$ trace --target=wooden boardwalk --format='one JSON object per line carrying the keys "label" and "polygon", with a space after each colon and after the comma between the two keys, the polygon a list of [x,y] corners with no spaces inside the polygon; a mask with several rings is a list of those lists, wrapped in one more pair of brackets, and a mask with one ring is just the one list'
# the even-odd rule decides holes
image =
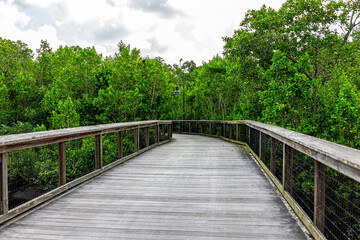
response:
{"label": "wooden boardwalk", "polygon": [[0,229],[0,239],[158,239],[306,239],[306,237],[260,169],[243,148],[219,139],[188,135],[175,135],[172,142],[153,149],[113,169],[16,221]]}

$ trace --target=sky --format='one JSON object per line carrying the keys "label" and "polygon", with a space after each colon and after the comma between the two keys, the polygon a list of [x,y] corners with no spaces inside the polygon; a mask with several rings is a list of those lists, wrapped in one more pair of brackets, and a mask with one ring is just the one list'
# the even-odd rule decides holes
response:
{"label": "sky", "polygon": [[118,51],[117,44],[121,41],[133,48],[140,49],[142,57],[162,57],[167,64],[178,64],[181,57],[184,61],[192,60],[198,65],[207,62],[217,55],[222,55],[224,43],[222,38],[226,36],[232,36],[248,10],[258,9],[264,4],[278,10],[286,0],[149,0],[0,0],[0,37],[13,40],[20,40],[27,44],[35,53],[40,46],[41,40],[47,40],[54,51],[61,45],[87,47],[94,47],[103,57],[112,55]]}

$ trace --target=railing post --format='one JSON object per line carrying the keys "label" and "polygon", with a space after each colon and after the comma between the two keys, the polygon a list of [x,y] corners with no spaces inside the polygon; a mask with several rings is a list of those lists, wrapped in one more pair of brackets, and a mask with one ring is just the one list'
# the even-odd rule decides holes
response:
{"label": "railing post", "polygon": [[270,169],[271,173],[275,175],[276,169],[276,164],[275,160],[276,154],[276,143],[274,138],[271,138],[271,143],[270,160]]}
{"label": "railing post", "polygon": [[139,151],[139,128],[135,128],[134,131],[134,150],[135,152]]}
{"label": "railing post", "polygon": [[154,130],[155,140],[155,144],[158,143],[159,143],[159,124],[157,124],[156,126],[155,124]]}
{"label": "railing post", "polygon": [[166,125],[162,124],[162,128],[161,141],[164,141],[165,137],[165,126]]}
{"label": "railing post", "polygon": [[149,145],[149,127],[146,127],[145,130],[145,142],[147,148]]}
{"label": "railing post", "polygon": [[103,164],[102,159],[102,135],[100,134],[95,136],[95,169],[101,169]]}
{"label": "railing post", "polygon": [[237,124],[236,122],[236,141],[239,141],[240,137],[239,128],[240,130],[239,126],[238,122]]}
{"label": "railing post", "polygon": [[204,134],[203,123],[201,121],[200,126],[200,130],[201,134]]}
{"label": "railing post", "polygon": [[118,157],[120,160],[123,156],[123,131],[119,131],[118,134]]}
{"label": "railing post", "polygon": [[3,215],[7,213],[9,208],[8,188],[8,180],[7,161],[7,153],[0,153],[0,215]]}
{"label": "railing post", "polygon": [[230,130],[229,136],[230,134],[229,138],[232,139],[233,137],[233,125],[231,124],[229,124],[229,132]]}
{"label": "railing post", "polygon": [[189,131],[187,132],[191,133],[191,122],[189,120]]}
{"label": "railing post", "polygon": [[210,121],[209,126],[209,132],[211,136],[212,134],[212,123]]}
{"label": "railing post", "polygon": [[283,146],[283,182],[284,190],[292,194],[292,179],[293,159],[293,148],[292,148],[284,143]]}
{"label": "railing post", "polygon": [[314,190],[314,222],[318,229],[323,233],[324,233],[325,223],[325,165],[315,160],[315,169]]}
{"label": "railing post", "polygon": [[167,139],[170,139],[170,136],[171,126],[169,123],[167,126]]}
{"label": "railing post", "polygon": [[59,169],[59,186],[64,185],[66,182],[66,142],[62,142],[58,144],[58,151]]}
{"label": "railing post", "polygon": [[263,162],[265,162],[266,148],[266,134],[265,134],[261,132],[260,133],[260,141],[259,148],[260,160]]}

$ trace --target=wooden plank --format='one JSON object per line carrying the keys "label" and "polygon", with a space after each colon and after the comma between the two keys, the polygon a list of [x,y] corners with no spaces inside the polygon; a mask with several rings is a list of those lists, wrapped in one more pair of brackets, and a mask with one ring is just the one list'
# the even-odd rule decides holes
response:
{"label": "wooden plank", "polygon": [[236,239],[240,238],[249,239],[307,239],[289,213],[268,181],[246,152],[233,144],[224,142],[218,139],[195,136],[176,136],[176,141],[147,153],[88,182],[65,196],[54,201],[13,224],[0,230],[0,238],[15,237],[22,239],[34,238],[39,239],[116,239],[120,237],[126,239]]}
{"label": "wooden plank", "polygon": [[209,134],[212,135],[213,135],[212,123],[210,121],[209,126]]}
{"label": "wooden plank", "polygon": [[[0,136],[0,152],[4,152],[6,147],[6,152],[27,148],[38,146],[45,145],[73,140],[86,137],[93,136],[105,133],[118,131],[128,129],[136,128],[140,126],[150,126],[158,123],[158,121],[153,120],[147,121],[131,122],[123,123],[107,124],[101,125],[70,128],[56,130],[44,131],[28,133],[9,135]],[[171,123],[171,121],[161,121],[163,122],[167,122]]]}
{"label": "wooden plank", "polygon": [[7,153],[1,153],[0,156],[0,215],[6,214],[8,212],[9,206],[8,187],[8,179],[7,160]]}
{"label": "wooden plank", "polygon": [[332,168],[359,182],[360,182],[360,161],[358,161],[360,157],[360,150],[352,148],[314,137],[279,127],[267,124],[251,121],[246,121],[246,124],[266,134],[283,142],[289,146]]}
{"label": "wooden plank", "polygon": [[170,138],[171,134],[171,126],[169,123],[167,126],[167,139],[170,139],[171,137]]}
{"label": "wooden plank", "polygon": [[284,190],[290,193],[290,196],[292,193],[292,185],[293,165],[293,148],[285,144],[283,144],[283,182]]}
{"label": "wooden plank", "polygon": [[317,161],[315,161],[314,160],[315,164],[314,195],[314,222],[318,229],[323,233],[324,233],[325,227],[325,165]]}
{"label": "wooden plank", "polygon": [[58,144],[58,151],[59,169],[59,186],[64,185],[66,182],[66,143],[64,142]]}
{"label": "wooden plank", "polygon": [[135,152],[107,165],[100,169],[94,171],[90,173],[78,178],[59,187],[36,198],[25,203],[13,209],[9,210],[7,214],[3,215],[0,215],[0,224],[20,215],[29,210],[45,202],[46,202],[76,186],[89,180],[123,163],[153,148],[170,142],[169,139],[168,141],[164,141],[160,143],[156,143],[152,145],[137,152]]}
{"label": "wooden plank", "polygon": [[102,157],[102,135],[96,135],[95,138],[95,169],[101,169],[103,164]]}
{"label": "wooden plank", "polygon": [[123,131],[119,131],[118,134],[118,157],[119,159],[123,158]]}

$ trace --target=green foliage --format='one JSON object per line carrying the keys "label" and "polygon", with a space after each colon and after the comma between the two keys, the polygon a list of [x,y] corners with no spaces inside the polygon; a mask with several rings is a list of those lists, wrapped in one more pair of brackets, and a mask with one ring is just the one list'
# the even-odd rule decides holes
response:
{"label": "green foliage", "polygon": [[75,127],[79,126],[80,118],[79,114],[75,111],[74,105],[71,99],[71,97],[68,97],[64,102],[60,100],[59,100],[57,108],[57,111],[52,111],[51,121],[53,128],[66,128]]}

